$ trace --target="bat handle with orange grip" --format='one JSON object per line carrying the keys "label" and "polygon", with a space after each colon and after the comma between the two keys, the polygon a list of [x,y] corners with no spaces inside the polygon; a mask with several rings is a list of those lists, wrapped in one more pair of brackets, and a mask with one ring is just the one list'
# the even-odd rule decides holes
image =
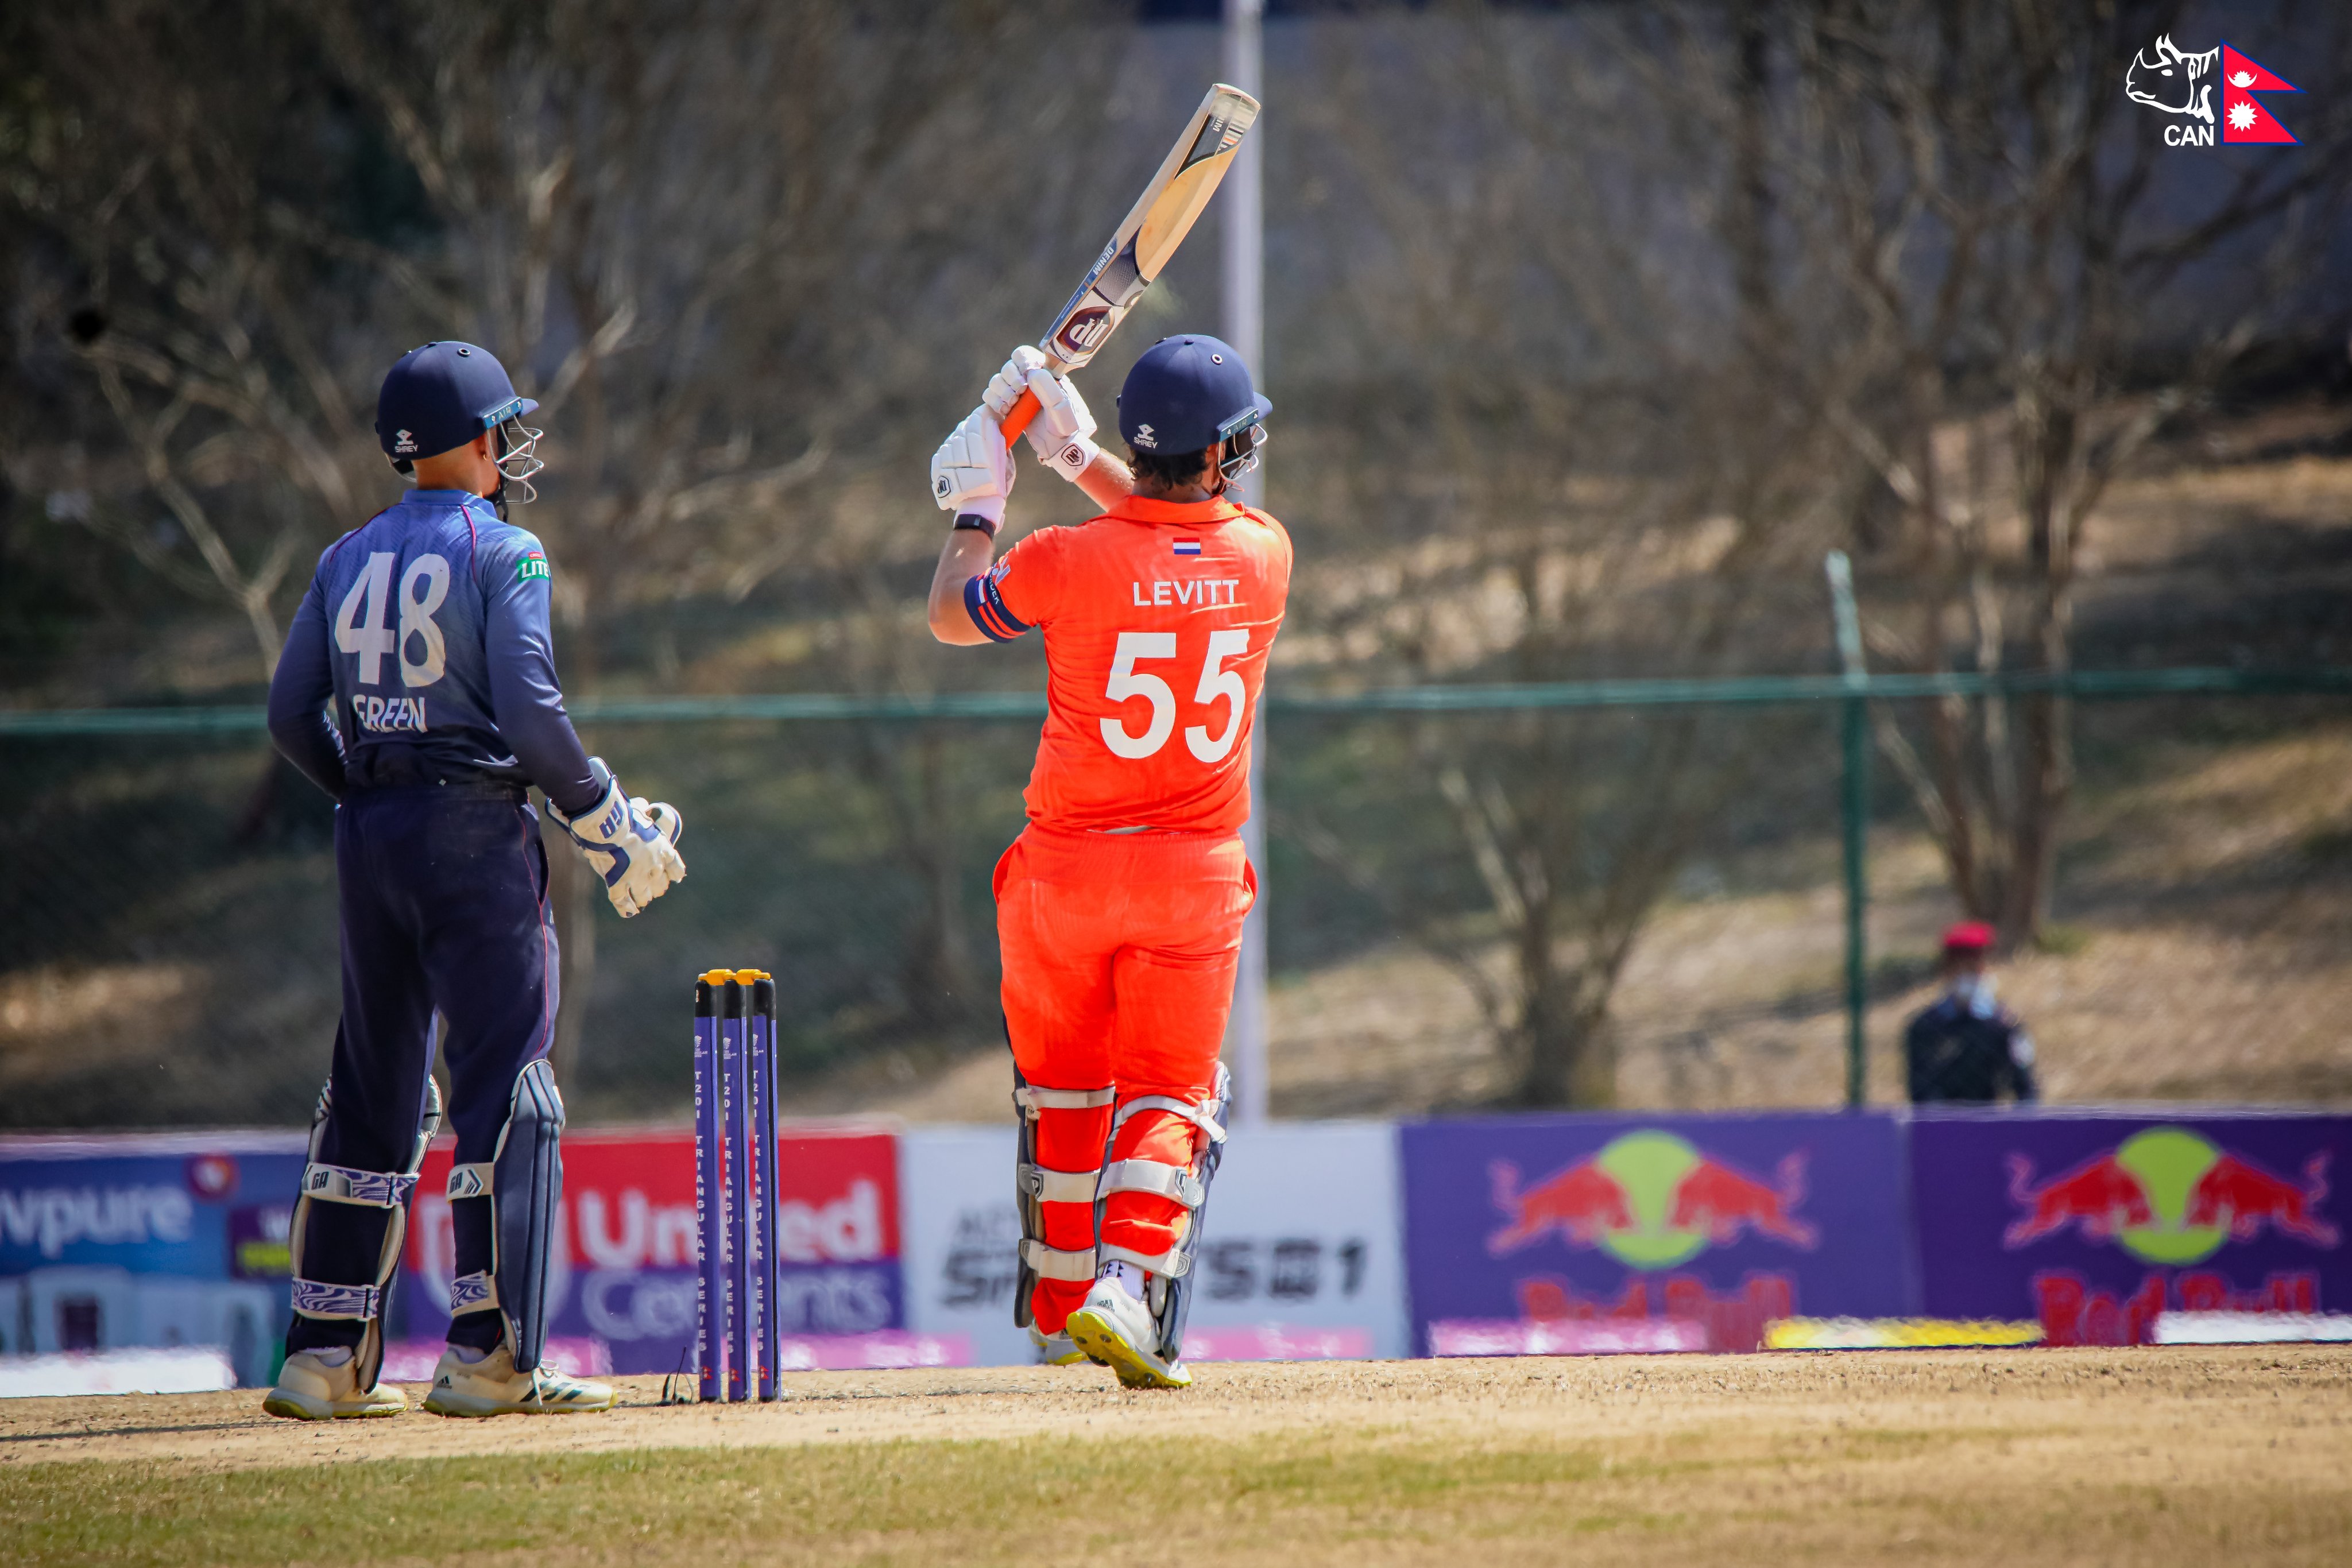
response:
{"label": "bat handle with orange grip", "polygon": [[1008,447],[1023,434],[1041,409],[1041,403],[1034,392],[1024,390],[1001,422],[1001,427]]}

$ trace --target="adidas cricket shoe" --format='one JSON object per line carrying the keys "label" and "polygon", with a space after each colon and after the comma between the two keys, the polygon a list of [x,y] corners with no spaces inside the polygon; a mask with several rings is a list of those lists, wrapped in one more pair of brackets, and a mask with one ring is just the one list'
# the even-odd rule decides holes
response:
{"label": "adidas cricket shoe", "polygon": [[1043,1334],[1033,1323],[1028,1330],[1031,1343],[1039,1364],[1051,1366],[1062,1366],[1084,1364],[1092,1359],[1077,1346],[1066,1329],[1050,1335]]}
{"label": "adidas cricket shoe", "polygon": [[488,1417],[505,1414],[545,1415],[605,1411],[614,1405],[614,1390],[609,1384],[572,1378],[544,1364],[528,1374],[516,1371],[510,1346],[504,1343],[478,1362],[467,1362],[453,1346],[445,1350],[437,1364],[432,1389],[422,1404],[425,1411],[446,1416]]}
{"label": "adidas cricket shoe", "polygon": [[318,1351],[300,1351],[289,1355],[262,1406],[268,1415],[300,1420],[365,1418],[397,1416],[407,1410],[407,1398],[398,1387],[380,1383],[364,1392],[356,1387],[356,1362],[349,1351],[341,1352],[341,1359],[330,1364]]}
{"label": "adidas cricket shoe", "polygon": [[1158,1353],[1159,1327],[1145,1304],[1127,1291],[1116,1279],[1098,1279],[1081,1307],[1068,1319],[1067,1333],[1076,1347],[1089,1358],[1111,1367],[1122,1385],[1130,1388],[1178,1388],[1190,1386],[1193,1378],[1180,1358],[1165,1359]]}

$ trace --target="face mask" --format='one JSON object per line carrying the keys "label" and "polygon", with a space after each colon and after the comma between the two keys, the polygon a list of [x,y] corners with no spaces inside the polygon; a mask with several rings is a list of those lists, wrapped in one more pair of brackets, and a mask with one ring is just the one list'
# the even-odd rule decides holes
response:
{"label": "face mask", "polygon": [[[543,432],[522,425],[517,418],[497,427],[498,467],[501,480],[488,497],[501,520],[507,518],[509,499],[527,504],[536,499],[536,489],[530,480],[545,467],[545,462],[536,455],[535,448]],[[509,487],[519,490],[519,494],[509,497]]]}
{"label": "face mask", "polygon": [[1995,982],[1990,975],[1964,975],[1954,981],[1950,993],[1971,1015],[1979,1019],[1989,1019],[1998,1011]]}

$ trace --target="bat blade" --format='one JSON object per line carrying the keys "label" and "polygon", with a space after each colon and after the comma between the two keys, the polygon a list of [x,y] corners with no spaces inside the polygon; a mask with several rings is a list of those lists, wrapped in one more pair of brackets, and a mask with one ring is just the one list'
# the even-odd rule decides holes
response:
{"label": "bat blade", "polygon": [[[1171,258],[1211,199],[1260,110],[1258,99],[1222,82],[1211,87],[1159,169],[1038,344],[1055,371],[1066,374],[1088,363]],[[1024,430],[1039,408],[1034,394],[1024,392],[1002,423],[1008,444]]]}

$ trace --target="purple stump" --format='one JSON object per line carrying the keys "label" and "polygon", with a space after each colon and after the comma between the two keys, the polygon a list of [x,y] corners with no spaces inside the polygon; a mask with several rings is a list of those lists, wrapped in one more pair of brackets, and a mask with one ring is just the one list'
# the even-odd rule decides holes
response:
{"label": "purple stump", "polygon": [[720,1166],[723,1124],[720,1118],[719,991],[723,973],[716,971],[698,977],[695,988],[694,1061],[696,1137],[696,1201],[699,1260],[696,1348],[698,1399],[709,1402],[719,1398],[725,1353],[722,1326],[725,1301],[723,1200]]}

